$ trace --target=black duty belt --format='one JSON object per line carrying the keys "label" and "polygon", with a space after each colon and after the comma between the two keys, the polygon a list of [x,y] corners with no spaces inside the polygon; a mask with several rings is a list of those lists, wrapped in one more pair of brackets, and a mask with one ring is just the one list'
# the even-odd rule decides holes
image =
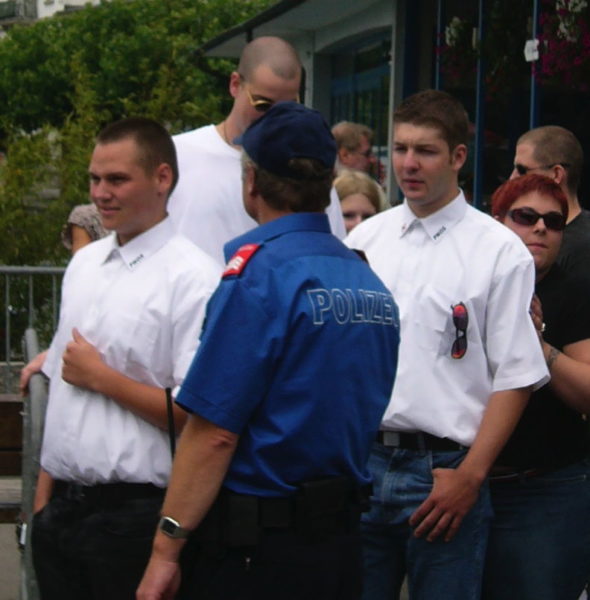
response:
{"label": "black duty belt", "polygon": [[358,527],[361,512],[369,509],[370,486],[359,487],[346,478],[335,477],[321,480],[305,482],[298,485],[298,491],[291,496],[274,498],[237,494],[224,487],[206,517],[195,531],[196,539],[204,543],[227,547],[256,545],[262,532],[272,530],[291,530],[314,539],[354,530]]}
{"label": "black duty belt", "polygon": [[86,486],[71,482],[57,480],[54,484],[53,495],[70,499],[84,501],[97,505],[114,505],[128,500],[141,499],[156,497],[163,498],[166,490],[149,483],[126,483],[122,482],[103,484],[98,484],[91,486]]}
{"label": "black duty belt", "polygon": [[415,432],[411,433],[379,430],[377,434],[377,442],[387,447],[418,451],[422,452],[427,451],[455,451],[468,449],[468,447],[462,445],[448,438],[440,438],[424,432]]}

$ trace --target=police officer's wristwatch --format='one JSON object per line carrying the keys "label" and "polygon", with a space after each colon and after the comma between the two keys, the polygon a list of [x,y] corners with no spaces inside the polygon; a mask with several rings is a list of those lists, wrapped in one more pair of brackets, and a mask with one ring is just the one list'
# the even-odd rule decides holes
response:
{"label": "police officer's wristwatch", "polygon": [[188,538],[191,532],[189,530],[182,528],[178,522],[174,519],[167,516],[163,516],[159,522],[158,526],[161,531],[168,536],[175,539],[183,539]]}

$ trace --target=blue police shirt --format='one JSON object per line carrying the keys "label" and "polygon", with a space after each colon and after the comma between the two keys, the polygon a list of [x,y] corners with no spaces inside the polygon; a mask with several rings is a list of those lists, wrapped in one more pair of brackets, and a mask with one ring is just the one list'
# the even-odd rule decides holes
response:
{"label": "blue police shirt", "polygon": [[390,293],[366,263],[331,234],[325,214],[301,213],[285,216],[254,229],[225,245],[226,257],[245,246],[229,263],[220,285],[210,300],[199,349],[176,400],[180,405],[220,427],[241,435],[223,485],[235,492],[263,496],[292,495],[298,482],[332,476],[347,475],[362,485],[371,481],[365,465],[384,411],[390,398],[396,370],[399,339],[398,309]]}

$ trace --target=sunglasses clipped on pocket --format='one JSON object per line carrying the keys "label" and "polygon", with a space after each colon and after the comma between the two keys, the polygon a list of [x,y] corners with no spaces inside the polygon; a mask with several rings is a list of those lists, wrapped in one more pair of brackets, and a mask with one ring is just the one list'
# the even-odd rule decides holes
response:
{"label": "sunglasses clipped on pocket", "polygon": [[463,302],[460,302],[451,306],[453,322],[456,330],[456,336],[451,349],[451,357],[454,359],[461,359],[466,354],[467,348],[467,341],[468,313],[467,308]]}

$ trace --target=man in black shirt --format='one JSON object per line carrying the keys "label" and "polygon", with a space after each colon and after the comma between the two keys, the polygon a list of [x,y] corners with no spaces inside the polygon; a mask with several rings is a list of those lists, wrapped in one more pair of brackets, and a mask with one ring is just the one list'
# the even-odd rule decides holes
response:
{"label": "man in black shirt", "polygon": [[581,208],[577,195],[583,166],[583,151],[580,143],[573,133],[563,127],[555,126],[543,126],[531,130],[523,134],[518,140],[514,160],[514,166],[510,180],[530,172],[542,174],[550,177],[559,184],[566,196],[568,203],[568,220],[557,262],[566,272],[571,273],[576,277],[590,278],[590,211]]}

